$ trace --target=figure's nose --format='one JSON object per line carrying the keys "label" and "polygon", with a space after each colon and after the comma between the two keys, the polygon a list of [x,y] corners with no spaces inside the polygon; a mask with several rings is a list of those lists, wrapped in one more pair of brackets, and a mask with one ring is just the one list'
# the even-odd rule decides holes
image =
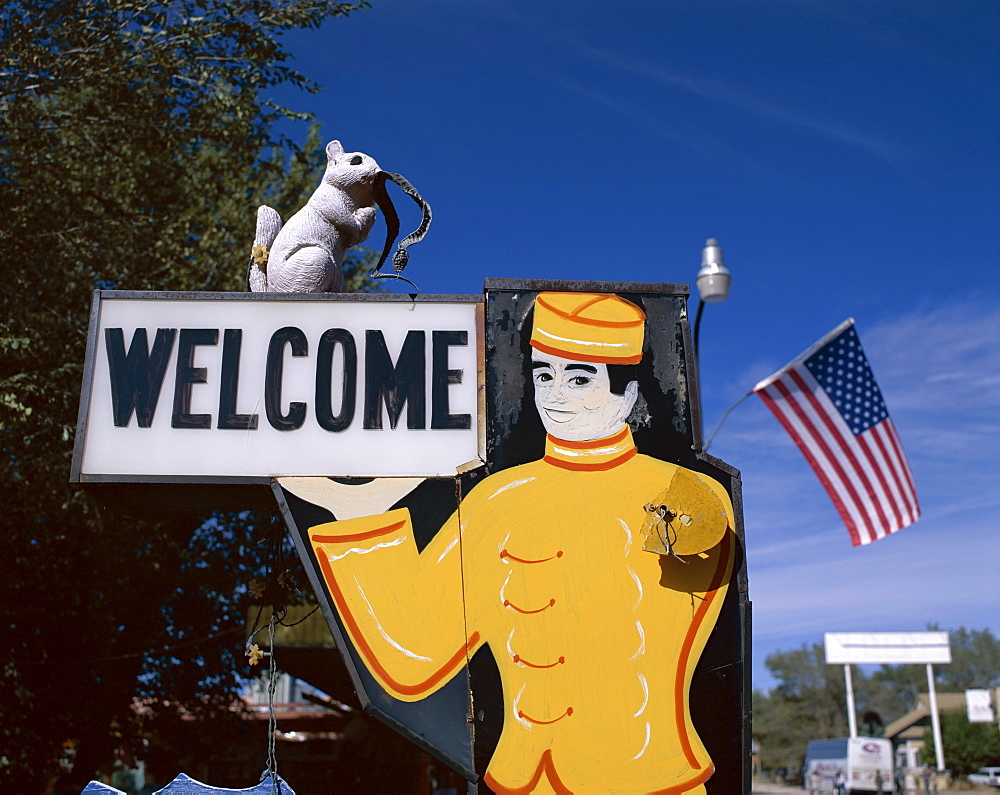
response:
{"label": "figure's nose", "polygon": [[565,385],[561,379],[557,379],[552,386],[552,390],[550,393],[550,402],[557,403],[565,403],[566,399],[564,391]]}

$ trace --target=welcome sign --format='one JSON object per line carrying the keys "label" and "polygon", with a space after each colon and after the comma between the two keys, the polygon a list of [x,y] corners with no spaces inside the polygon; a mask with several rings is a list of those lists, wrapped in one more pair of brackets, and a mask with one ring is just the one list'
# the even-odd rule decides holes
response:
{"label": "welcome sign", "polygon": [[268,482],[272,477],[322,475],[359,476],[454,475],[458,467],[482,456],[479,362],[482,297],[318,295],[259,298],[250,294],[96,292],[94,301],[72,476],[74,483],[166,480]]}

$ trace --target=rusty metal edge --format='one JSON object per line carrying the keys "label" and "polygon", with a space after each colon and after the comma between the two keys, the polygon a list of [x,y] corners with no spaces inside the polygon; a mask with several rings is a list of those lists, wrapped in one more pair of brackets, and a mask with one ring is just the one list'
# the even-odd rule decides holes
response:
{"label": "rusty metal edge", "polygon": [[690,285],[677,283],[659,283],[603,281],[497,278],[487,277],[484,281],[484,290],[523,291],[542,291],[549,290],[564,291],[630,293],[642,294],[647,293],[682,295],[690,295]]}
{"label": "rusty metal edge", "polygon": [[413,295],[394,293],[326,293],[312,294],[266,293],[172,291],[115,291],[95,291],[95,300],[162,300],[166,299],[183,300],[224,300],[286,302],[299,303],[305,302],[394,303],[483,302],[483,296],[478,294],[417,294]]}
{"label": "rusty metal edge", "polygon": [[482,300],[475,309],[475,322],[477,327],[478,343],[476,352],[477,380],[477,417],[478,437],[477,442],[478,456],[481,462],[486,462],[487,438],[486,422],[487,413],[486,378],[486,327],[485,294]]}

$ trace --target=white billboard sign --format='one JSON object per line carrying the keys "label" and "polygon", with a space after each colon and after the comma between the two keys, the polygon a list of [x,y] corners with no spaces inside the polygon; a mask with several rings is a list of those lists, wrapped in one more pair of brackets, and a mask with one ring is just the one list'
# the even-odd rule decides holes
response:
{"label": "white billboard sign", "polygon": [[275,476],[447,476],[482,455],[480,360],[481,297],[335,296],[287,296],[100,292],[95,294],[72,477],[75,482],[263,481]]}
{"label": "white billboard sign", "polygon": [[970,689],[965,691],[965,697],[967,708],[968,719],[970,723],[991,723],[995,720],[993,708],[990,692],[985,689]]}
{"label": "white billboard sign", "polygon": [[831,664],[862,664],[867,663],[882,664],[951,663],[949,636],[947,632],[846,632],[842,633],[825,633],[826,663]]}

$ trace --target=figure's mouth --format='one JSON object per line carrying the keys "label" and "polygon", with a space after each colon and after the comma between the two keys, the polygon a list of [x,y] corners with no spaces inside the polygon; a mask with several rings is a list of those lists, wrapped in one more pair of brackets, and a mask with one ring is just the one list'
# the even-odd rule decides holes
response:
{"label": "figure's mouth", "polygon": [[543,410],[548,417],[553,421],[559,423],[565,423],[570,421],[576,416],[576,412],[551,409],[543,407]]}

